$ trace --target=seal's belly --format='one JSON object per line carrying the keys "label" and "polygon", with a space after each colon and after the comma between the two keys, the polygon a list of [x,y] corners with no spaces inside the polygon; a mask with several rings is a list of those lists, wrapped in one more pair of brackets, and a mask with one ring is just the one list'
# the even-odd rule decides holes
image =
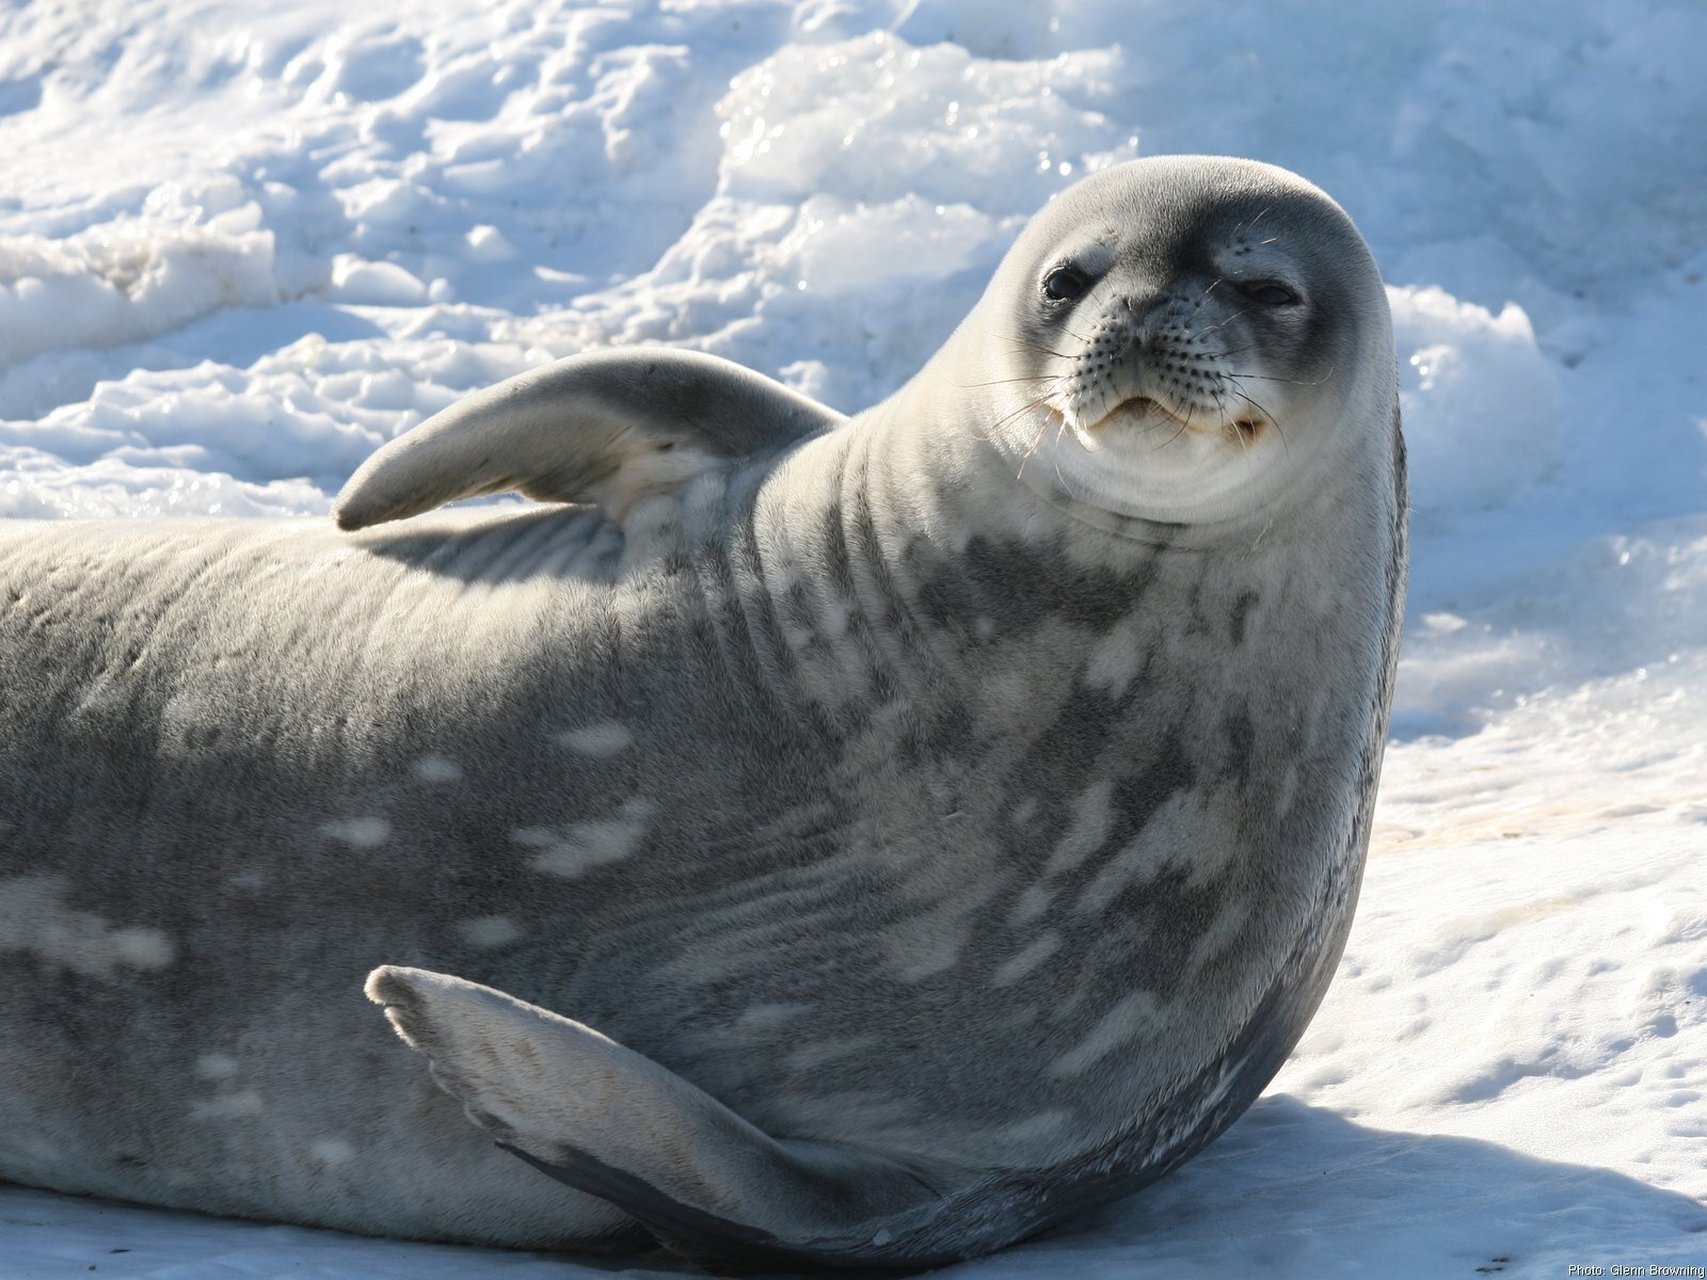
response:
{"label": "seal's belly", "polygon": [[[864,1005],[839,998],[833,975],[868,968],[883,982],[942,973],[939,924],[978,905],[945,892],[960,880],[915,874],[950,843],[982,862],[983,841],[961,838],[917,770],[872,749],[849,753],[732,659],[687,570],[611,588],[612,565],[591,536],[565,553],[563,515],[520,519],[488,534],[369,536],[359,548],[301,526],[195,525],[15,536],[0,544],[0,661],[9,697],[0,720],[0,1177],[63,1189],[407,1235],[584,1243],[623,1217],[495,1152],[361,999],[363,978],[380,963],[450,968],[582,1018],[799,1125],[873,1126],[871,1100],[796,1090],[790,1079],[927,1026],[901,990]],[[880,964],[860,934],[883,919]],[[779,1062],[776,1045],[793,1041],[807,1054]]]}

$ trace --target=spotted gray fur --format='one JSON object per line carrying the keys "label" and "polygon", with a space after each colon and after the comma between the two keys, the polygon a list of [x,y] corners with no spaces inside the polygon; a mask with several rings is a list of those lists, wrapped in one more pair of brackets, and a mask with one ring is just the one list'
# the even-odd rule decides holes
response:
{"label": "spotted gray fur", "polygon": [[[1297,177],[1246,161],[1144,160],[1088,179],[1041,212],[955,335],[902,392],[849,422],[753,375],[663,353],[577,358],[484,396],[376,455],[339,502],[344,524],[364,526],[498,487],[601,505],[446,517],[346,536],[299,522],[170,521],[12,526],[0,538],[0,875],[0,949],[0,1177],[66,1190],[388,1234],[589,1250],[658,1239],[693,1257],[834,1265],[930,1264],[997,1248],[1155,1178],[1210,1140],[1256,1096],[1304,1029],[1344,944],[1369,834],[1404,585],[1404,478],[1389,322],[1375,265],[1343,212]],[[359,998],[368,987],[449,1094]]]}

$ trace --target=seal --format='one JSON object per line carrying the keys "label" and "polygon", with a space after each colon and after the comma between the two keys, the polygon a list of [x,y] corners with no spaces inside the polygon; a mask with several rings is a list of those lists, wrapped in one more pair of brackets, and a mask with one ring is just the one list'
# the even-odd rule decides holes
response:
{"label": "seal", "polygon": [[[22,525],[0,543],[0,1176],[45,1187],[384,1234],[589,1251],[661,1243],[700,1261],[821,1266],[929,1265],[993,1250],[1141,1186],[1201,1149],[1255,1098],[1304,1030],[1341,954],[1360,880],[1386,724],[1405,576],[1405,489],[1390,319],[1375,263],[1347,215],[1304,179],[1251,161],[1143,159],[1087,178],[1037,215],[951,338],[897,394],[851,420],[714,358],[653,349],[572,358],[474,397],[377,452],[338,498],[339,533],[303,522],[203,521]],[[451,498],[510,490],[569,505],[426,515]],[[359,997],[362,982],[429,1072]]]}

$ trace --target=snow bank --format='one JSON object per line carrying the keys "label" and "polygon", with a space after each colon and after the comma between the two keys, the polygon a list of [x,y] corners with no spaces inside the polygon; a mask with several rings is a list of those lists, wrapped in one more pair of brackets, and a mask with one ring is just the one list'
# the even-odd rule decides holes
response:
{"label": "snow bank", "polygon": [[1432,286],[1391,291],[1396,345],[1401,353],[1400,382],[1414,503],[1424,517],[1455,509],[1483,510],[1508,504],[1530,483],[1547,475],[1557,463],[1558,409],[1557,381],[1552,367],[1539,350],[1528,317],[1513,303],[1496,315]]}

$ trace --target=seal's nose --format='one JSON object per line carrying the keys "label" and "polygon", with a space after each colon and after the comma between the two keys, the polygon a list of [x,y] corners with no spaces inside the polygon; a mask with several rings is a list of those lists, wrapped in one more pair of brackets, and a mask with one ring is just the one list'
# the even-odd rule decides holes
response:
{"label": "seal's nose", "polygon": [[1197,306],[1193,299],[1175,291],[1157,289],[1140,292],[1128,292],[1115,297],[1099,319],[1096,330],[1099,335],[1105,332],[1117,337],[1125,354],[1138,356],[1163,350],[1189,335],[1192,318]]}

